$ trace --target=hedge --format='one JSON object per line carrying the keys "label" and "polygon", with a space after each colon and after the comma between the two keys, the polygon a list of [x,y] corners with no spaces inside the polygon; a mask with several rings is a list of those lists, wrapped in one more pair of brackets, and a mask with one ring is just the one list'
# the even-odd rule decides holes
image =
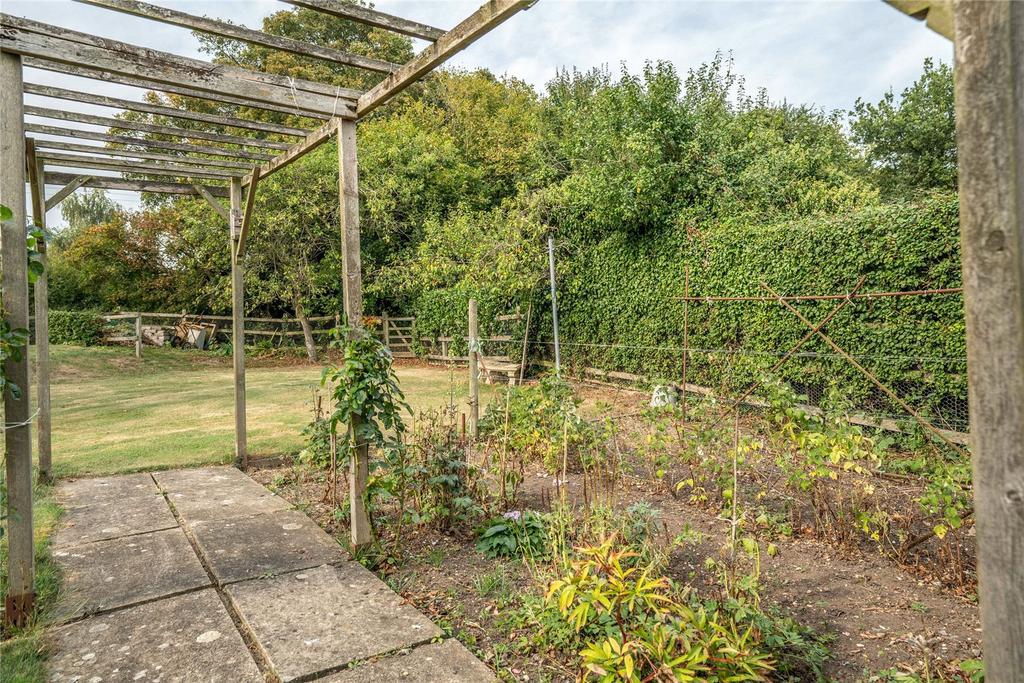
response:
{"label": "hedge", "polygon": [[99,343],[102,340],[105,322],[97,313],[85,311],[50,310],[48,315],[49,327],[49,339],[51,344],[63,344],[87,346]]}
{"label": "hedge", "polygon": [[[910,202],[869,207],[843,216],[809,218],[766,225],[740,220],[651,231],[640,236],[617,232],[595,243],[565,245],[559,265],[559,312],[563,364],[639,373],[652,378],[679,379],[682,361],[684,268],[689,266],[691,296],[767,295],[762,281],[783,295],[847,293],[863,275],[863,292],[953,288],[961,286],[958,207],[956,195],[935,194]],[[955,294],[852,301],[823,330],[875,374],[915,404],[956,409],[966,418],[966,340],[961,296]],[[797,317],[776,302],[689,303],[689,349],[689,381],[734,391],[755,380],[809,330]],[[798,356],[785,363],[778,374],[801,390],[817,395],[833,385],[865,407],[893,413],[893,407],[856,368],[815,337],[800,350],[822,354],[816,357]],[[421,299],[424,326],[435,332],[460,332],[465,320],[464,292],[427,292]],[[551,340],[550,304],[542,288],[535,290],[533,335]],[[813,323],[823,318],[839,301],[799,302],[795,307]],[[457,329],[440,330],[438,308],[443,301],[452,305],[446,321]],[[484,297],[491,309],[504,293],[498,292]]]}

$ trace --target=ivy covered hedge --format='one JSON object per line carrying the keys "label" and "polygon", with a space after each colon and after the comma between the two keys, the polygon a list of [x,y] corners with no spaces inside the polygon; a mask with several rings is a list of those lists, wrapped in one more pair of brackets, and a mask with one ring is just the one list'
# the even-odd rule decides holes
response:
{"label": "ivy covered hedge", "polygon": [[[596,242],[571,243],[562,239],[558,266],[560,323],[563,363],[576,369],[587,366],[678,380],[682,363],[684,269],[689,264],[691,296],[768,295],[761,282],[783,295],[845,293],[863,276],[862,292],[955,288],[961,285],[957,197],[950,194],[934,194],[909,202],[873,206],[836,217],[811,217],[765,225],[734,218],[701,226],[669,227],[639,235],[617,231]],[[966,399],[965,332],[961,297],[955,294],[851,301],[823,330],[899,394],[922,406]],[[757,378],[810,329],[778,302],[690,302],[689,307],[689,348],[689,381],[734,390]],[[467,298],[479,297],[482,324],[522,302],[517,292],[464,288],[424,291],[415,310],[422,333],[464,335]],[[878,397],[868,379],[816,337],[800,349],[822,355],[794,357],[778,372],[783,379],[815,394],[833,384],[864,405]],[[550,304],[545,287],[535,287],[533,337],[550,342]],[[796,308],[814,323],[826,316],[839,300],[796,302]],[[550,346],[533,346],[533,353],[549,354]]]}
{"label": "ivy covered hedge", "polygon": [[84,311],[50,310],[48,318],[49,324],[49,338],[51,344],[63,344],[87,346],[99,343],[102,339],[105,322],[97,313]]}

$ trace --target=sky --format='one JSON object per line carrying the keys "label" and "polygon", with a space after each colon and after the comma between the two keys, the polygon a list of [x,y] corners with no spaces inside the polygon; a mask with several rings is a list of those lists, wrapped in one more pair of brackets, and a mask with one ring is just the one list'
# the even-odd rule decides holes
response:
{"label": "sky", "polygon": [[[514,16],[447,63],[461,68],[484,68],[526,80],[540,90],[560,69],[627,68],[635,73],[648,61],[667,60],[683,73],[713,58],[717,50],[733,54],[737,72],[745,77],[748,91],[764,87],[772,100],[816,105],[826,110],[849,110],[859,98],[877,101],[890,87],[898,93],[920,75],[924,58],[951,63],[952,43],[877,0],[540,0],[531,8]],[[3,12],[184,56],[203,58],[196,39],[187,30],[66,0],[2,0]],[[274,0],[151,0],[156,4],[259,28],[263,17],[291,6]],[[377,0],[375,8],[447,30],[480,6],[480,0]],[[25,81],[138,100],[143,93],[137,89],[27,69]],[[63,101],[60,108],[111,116],[113,110]],[[110,195],[130,209],[138,205],[138,194],[114,190]],[[26,103],[53,107],[54,101],[26,95]],[[48,225],[60,226],[59,209],[47,215]],[[61,125],[98,130],[95,126],[67,123]],[[416,40],[417,50],[426,44]]]}

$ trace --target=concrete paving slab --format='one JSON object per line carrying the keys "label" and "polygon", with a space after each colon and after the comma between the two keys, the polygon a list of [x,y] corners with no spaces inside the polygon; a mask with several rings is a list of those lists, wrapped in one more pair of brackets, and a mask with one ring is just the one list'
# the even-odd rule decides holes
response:
{"label": "concrete paving slab", "polygon": [[62,482],[57,486],[55,494],[58,501],[66,508],[121,501],[160,493],[149,473],[136,474],[108,477],[86,478]]}
{"label": "concrete paving slab", "polygon": [[96,541],[177,527],[178,523],[165,499],[154,487],[154,492],[137,497],[130,497],[123,500],[97,503],[78,507],[67,508],[61,519],[61,526],[54,536],[53,544],[55,548],[68,547]]}
{"label": "concrete paving slab", "polygon": [[51,632],[54,652],[48,661],[51,683],[86,683],[90,681],[144,681],[224,683],[261,683],[263,678],[215,591],[204,590],[85,619]]}
{"label": "concrete paving slab", "polygon": [[197,522],[238,517],[245,517],[290,509],[291,505],[283,499],[260,487],[262,492],[212,489],[169,493],[168,499],[187,524],[193,524]]}
{"label": "concrete paving slab", "polygon": [[197,521],[189,527],[218,582],[222,584],[348,561],[349,557],[339,544],[303,513],[292,509],[251,516]]}
{"label": "concrete paving slab", "polygon": [[59,612],[60,617],[68,617],[126,606],[210,585],[210,581],[181,528],[109,540],[55,550],[53,554],[63,571],[64,585]]}
{"label": "concrete paving slab", "polygon": [[349,561],[340,566],[325,566],[266,579],[258,579],[230,585],[226,590],[234,605],[275,671],[285,683],[303,677],[336,671],[351,662],[428,642],[441,635],[441,630],[357,562]]}
{"label": "concrete paving slab", "polygon": [[428,644],[384,657],[376,661],[357,665],[345,671],[318,680],[322,683],[394,683],[399,681],[403,683],[490,683],[497,680],[491,670],[454,638],[440,643]]}
{"label": "concrete paving slab", "polygon": [[232,466],[219,466],[215,467],[192,468],[157,472],[152,474],[162,489],[169,492],[176,491],[190,491],[202,487],[221,487],[239,483],[255,483],[243,472]]}

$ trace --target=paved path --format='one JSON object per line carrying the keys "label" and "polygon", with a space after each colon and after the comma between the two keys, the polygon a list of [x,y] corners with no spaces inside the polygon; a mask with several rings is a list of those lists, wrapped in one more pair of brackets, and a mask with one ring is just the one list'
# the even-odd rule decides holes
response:
{"label": "paved path", "polygon": [[61,484],[57,494],[65,508],[64,522],[54,541],[54,555],[64,570],[64,587],[59,610],[66,624],[51,631],[50,681],[84,683],[139,681],[232,683],[323,680],[338,683],[409,681],[417,683],[473,683],[495,680],[489,670],[456,640],[443,640],[440,629],[359,564],[309,518],[235,468],[219,467],[78,480]]}

